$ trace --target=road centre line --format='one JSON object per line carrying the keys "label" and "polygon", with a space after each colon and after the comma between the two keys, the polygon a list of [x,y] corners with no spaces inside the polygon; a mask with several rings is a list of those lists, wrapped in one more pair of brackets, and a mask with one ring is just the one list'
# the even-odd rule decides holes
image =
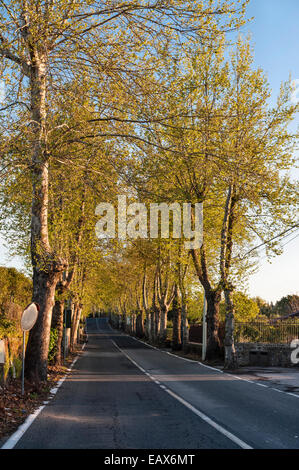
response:
{"label": "road centre line", "polygon": [[[253,448],[233,434],[217,423],[210,418],[174,392],[167,388],[165,385],[159,384],[160,388],[170,395],[190,410],[204,421],[233,442],[243,449],[253,449]],[[114,346],[131,362],[140,370],[148,376],[152,381],[156,383],[155,377],[146,372],[143,368],[124,351],[121,349],[113,339],[110,339]]]}

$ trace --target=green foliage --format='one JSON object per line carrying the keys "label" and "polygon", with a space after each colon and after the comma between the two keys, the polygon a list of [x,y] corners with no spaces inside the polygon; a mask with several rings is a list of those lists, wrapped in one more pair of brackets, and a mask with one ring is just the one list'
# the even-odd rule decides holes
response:
{"label": "green foliage", "polygon": [[[269,109],[270,90],[264,72],[254,69],[249,41],[239,38],[234,48],[229,48],[225,31],[242,26],[247,1],[219,0],[215,16],[210,12],[214,2],[182,2],[178,0],[166,0],[162,2],[129,2],[129,21],[126,2],[42,2],[36,10],[35,2],[20,2],[16,0],[0,3],[0,20],[2,35],[0,78],[4,77],[10,101],[0,120],[5,136],[0,142],[4,173],[0,188],[0,219],[3,229],[15,251],[34,260],[41,267],[49,252],[67,262],[68,268],[55,297],[82,303],[84,314],[103,308],[129,315],[137,310],[149,311],[150,303],[164,300],[174,284],[179,284],[183,304],[188,306],[189,322],[202,318],[203,297],[194,287],[195,271],[191,269],[186,273],[188,250],[180,257],[176,242],[136,241],[110,243],[96,240],[94,227],[96,222],[95,209],[99,201],[115,202],[118,193],[125,192],[129,198],[146,202],[204,202],[204,240],[196,275],[202,285],[219,291],[229,284],[240,290],[256,261],[253,248],[257,240],[275,239],[274,235],[292,224],[296,194],[294,186],[286,174],[293,164],[294,137],[287,129],[297,109],[289,104],[289,84],[283,84],[276,108]],[[18,338],[10,321],[18,322],[18,312],[7,314],[12,302],[23,307],[30,301],[32,286],[27,278],[11,268],[0,268],[0,311],[5,314],[0,333]],[[247,321],[254,319],[259,311],[258,303],[237,291],[234,295],[236,319]],[[57,331],[51,330],[49,360],[54,358],[57,340]],[[279,247],[275,241],[267,244],[267,250],[277,254]],[[279,312],[285,311],[290,302],[286,300],[276,307]],[[20,18],[26,18],[26,29],[18,24]],[[37,223],[48,214],[48,224]],[[34,95],[44,96],[46,106],[38,99]],[[14,28],[6,18],[13,18]],[[45,81],[35,78],[44,75]]]}
{"label": "green foliage", "polygon": [[4,369],[5,379],[10,371],[12,377],[15,371],[16,377],[20,377],[21,372],[22,334],[20,326],[20,320],[22,311],[31,300],[32,292],[32,281],[23,274],[19,272],[14,268],[0,267],[0,339],[6,338],[8,343],[6,363]]}
{"label": "green foliage", "polygon": [[188,312],[187,317],[188,321],[190,324],[195,323],[202,321],[203,309],[204,298],[203,293],[198,293],[197,295],[191,296],[188,299],[187,306],[188,304]]}
{"label": "green foliage", "polygon": [[51,328],[50,335],[49,349],[48,358],[49,362],[53,361],[54,359],[57,347],[58,336],[58,332],[57,329]]}
{"label": "green foliage", "polygon": [[250,342],[273,343],[290,343],[294,339],[298,339],[299,327],[299,319],[283,322],[279,321],[275,324],[271,324],[267,321],[258,321],[254,321],[249,323],[236,323],[235,334],[235,340],[238,342]]}
{"label": "green foliage", "polygon": [[15,373],[16,377],[20,377],[21,376],[22,368],[22,358],[20,357],[15,357],[13,361],[13,365],[15,370]]}
{"label": "green foliage", "polygon": [[0,313],[0,339],[7,339],[7,352],[6,361],[4,365],[4,379],[5,381],[10,371],[12,377],[15,371],[16,377],[19,377],[21,372],[21,362],[22,340],[22,335],[19,323],[15,318],[9,318],[9,310],[8,313]]}
{"label": "green foliage", "polygon": [[7,319],[4,314],[0,314],[0,339],[4,338],[8,338],[16,334],[16,325],[15,321]]}
{"label": "green foliage", "polygon": [[14,268],[7,268],[0,266],[0,308],[2,312],[5,310],[5,306],[8,302],[12,302],[21,306],[25,308],[31,300],[32,292],[32,281],[23,274],[19,272]]}
{"label": "green foliage", "polygon": [[280,315],[287,315],[297,311],[299,311],[299,296],[297,295],[289,295],[283,297],[278,301],[276,303],[274,307],[275,314],[276,313]]}
{"label": "green foliage", "polygon": [[[255,320],[259,314],[259,307],[256,301],[245,294],[237,291],[233,295],[233,299],[235,311],[235,322],[250,322]],[[223,301],[220,305],[220,318],[223,322],[225,318],[225,304]]]}
{"label": "green foliage", "polygon": [[275,303],[271,302],[269,303],[259,297],[255,298],[260,310],[260,314],[268,317],[273,316],[285,316],[294,313],[299,310],[299,296],[295,294],[285,296],[280,299]]}

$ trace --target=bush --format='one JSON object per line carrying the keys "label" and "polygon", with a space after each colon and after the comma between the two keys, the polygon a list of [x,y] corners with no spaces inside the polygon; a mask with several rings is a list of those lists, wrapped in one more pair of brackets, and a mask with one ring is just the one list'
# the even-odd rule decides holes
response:
{"label": "bush", "polygon": [[58,334],[58,330],[53,328],[51,328],[50,335],[49,349],[48,358],[49,362],[51,362],[53,361],[57,350]]}

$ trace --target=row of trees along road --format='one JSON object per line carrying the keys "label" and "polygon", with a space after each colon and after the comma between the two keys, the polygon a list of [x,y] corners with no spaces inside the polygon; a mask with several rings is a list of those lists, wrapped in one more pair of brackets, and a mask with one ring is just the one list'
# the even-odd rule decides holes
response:
{"label": "row of trees along road", "polygon": [[[235,286],[249,273],[254,261],[251,249],[258,238],[272,251],[277,249],[278,234],[294,229],[293,210],[297,195],[287,172],[293,164],[295,137],[287,129],[297,110],[289,101],[290,84],[283,85],[276,107],[269,108],[270,91],[262,71],[253,69],[249,42],[240,38],[233,44],[228,44],[233,31],[242,26],[248,1],[188,2],[173,0],[139,2],[121,1],[48,1],[15,0],[0,2],[0,73],[5,85],[5,97],[1,109],[1,226],[14,251],[24,257],[33,273],[33,300],[41,306],[38,321],[30,333],[26,353],[26,377],[32,381],[46,380],[51,322],[58,331],[59,342],[56,359],[59,364],[64,302],[68,299],[72,301],[75,319],[72,340],[82,311],[98,305],[136,316],[136,324],[142,335],[146,318],[146,335],[153,341],[165,341],[168,311],[173,306],[176,343],[181,341],[179,323],[183,321],[185,338],[188,300],[199,282],[204,289],[208,305],[208,359],[219,353],[218,314],[221,293],[225,295],[227,315],[226,367],[234,366],[233,322],[234,310],[232,294]],[[180,240],[129,240],[125,242],[98,242],[95,235],[95,207],[102,201],[115,202],[120,193],[126,193],[129,200],[141,199],[145,202],[204,202],[204,242],[200,249],[185,250]]]}

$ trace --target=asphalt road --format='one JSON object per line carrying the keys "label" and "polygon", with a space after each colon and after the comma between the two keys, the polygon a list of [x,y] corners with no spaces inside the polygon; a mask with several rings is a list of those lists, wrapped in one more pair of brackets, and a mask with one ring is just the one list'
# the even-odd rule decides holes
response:
{"label": "asphalt road", "polygon": [[106,449],[235,449],[244,448],[265,449],[269,448],[288,449],[299,449],[299,395],[292,396],[261,384],[246,381],[232,375],[191,362],[152,348],[132,338],[112,330],[104,319],[88,319],[88,343],[83,353],[53,399],[45,407],[20,439],[15,447],[21,449],[57,449],[61,448]]}

